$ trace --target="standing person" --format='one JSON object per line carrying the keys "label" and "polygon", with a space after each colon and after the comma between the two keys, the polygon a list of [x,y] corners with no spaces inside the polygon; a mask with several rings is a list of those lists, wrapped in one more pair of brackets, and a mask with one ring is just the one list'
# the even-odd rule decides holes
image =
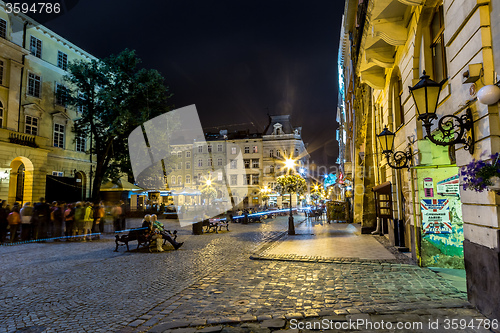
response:
{"label": "standing person", "polygon": [[91,241],[92,225],[94,218],[93,219],[94,215],[93,212],[92,205],[89,201],[85,205],[84,226],[84,240],[88,240]]}
{"label": "standing person", "polygon": [[53,230],[52,237],[53,237],[57,238],[55,240],[59,241],[60,239],[58,238],[62,236],[63,216],[63,211],[62,204],[57,202],[53,202],[53,206],[51,214],[52,230]]}
{"label": "standing person", "polygon": [[10,242],[13,243],[17,240],[17,233],[19,229],[19,227],[21,223],[21,218],[19,212],[19,204],[16,202],[13,207],[11,214],[10,212],[7,218],[9,226],[10,232]]}
{"label": "standing person", "polygon": [[26,202],[23,206],[23,207],[20,211],[22,228],[21,231],[21,240],[24,241],[31,240],[33,232],[32,228],[32,224],[33,208],[30,203],[31,202]]}
{"label": "standing person", "polygon": [[120,200],[120,206],[121,210],[120,219],[120,226],[121,230],[125,230],[126,228],[126,218],[127,206],[124,201]]}
{"label": "standing person", "polygon": [[65,225],[65,234],[67,238],[68,242],[72,240],[71,236],[73,235],[74,223],[75,209],[73,205],[74,204],[68,204],[68,205],[64,213]]}
{"label": "standing person", "polygon": [[33,214],[34,222],[33,226],[35,230],[35,239],[42,239],[47,237],[47,230],[49,222],[50,216],[50,209],[49,205],[45,202],[45,198],[41,197],[39,203],[35,204]]}
{"label": "standing person", "polygon": [[[94,213],[95,217],[96,229],[93,231],[102,234],[104,233],[104,226],[105,220],[104,222],[105,210],[104,203],[101,201],[96,207]],[[99,239],[101,235],[97,235],[96,239]]]}
{"label": "standing person", "polygon": [[[75,211],[74,224],[74,236],[83,235],[85,234],[84,230],[85,224],[84,226],[85,211],[85,207],[83,203],[81,202],[77,202]],[[79,239],[85,241],[83,237]]]}
{"label": "standing person", "polygon": [[111,213],[113,219],[113,223],[115,231],[120,231],[121,229],[121,220],[120,220],[122,213],[122,209],[120,205],[118,204],[117,204],[112,208]]}
{"label": "standing person", "polygon": [[6,200],[1,200],[0,207],[0,244],[4,242],[6,238],[7,234],[8,223],[7,218],[8,214],[6,208]]}

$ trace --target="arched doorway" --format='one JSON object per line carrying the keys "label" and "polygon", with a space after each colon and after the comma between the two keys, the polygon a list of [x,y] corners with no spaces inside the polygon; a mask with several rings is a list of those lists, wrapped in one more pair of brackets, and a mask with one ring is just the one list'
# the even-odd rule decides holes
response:
{"label": "arched doorway", "polygon": [[18,156],[12,160],[10,167],[11,169],[9,183],[9,189],[8,202],[12,204],[17,201],[21,204],[28,202],[33,202],[33,198],[34,174],[33,176],[34,168],[32,162],[27,158],[22,156]]}

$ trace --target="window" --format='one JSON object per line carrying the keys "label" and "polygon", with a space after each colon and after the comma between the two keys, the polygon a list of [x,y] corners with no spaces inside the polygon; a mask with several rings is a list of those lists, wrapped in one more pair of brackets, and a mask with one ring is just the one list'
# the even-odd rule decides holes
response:
{"label": "window", "polygon": [[218,158],[217,163],[218,166],[222,166],[223,165],[223,161],[222,158]]}
{"label": "window", "polygon": [[207,148],[208,153],[211,153],[212,151],[212,145],[208,145]]}
{"label": "window", "polygon": [[259,175],[252,175],[252,185],[259,185]]}
{"label": "window", "polygon": [[3,79],[4,69],[4,65],[3,61],[0,60],[0,85],[3,84]]}
{"label": "window", "polygon": [[171,176],[171,185],[175,185],[176,183],[176,176]]}
{"label": "window", "polygon": [[58,67],[64,70],[67,70],[68,60],[67,54],[64,53],[60,51],[58,51],[57,63],[57,67]]}
{"label": "window", "polygon": [[82,113],[87,110],[86,99],[84,94],[80,92],[78,94],[79,101],[77,107],[77,112]]}
{"label": "window", "polygon": [[179,162],[177,165],[177,169],[180,170],[182,169],[182,162]]}
{"label": "window", "polygon": [[54,128],[53,145],[55,147],[64,148],[64,134],[65,126],[60,124],[56,124],[58,123],[54,124]]}
{"label": "window", "polygon": [[244,153],[246,154],[250,153],[250,147],[249,146],[245,146],[244,149]]}
{"label": "window", "polygon": [[430,29],[431,33],[431,44],[432,58],[434,74],[434,81],[439,82],[447,78],[446,55],[445,45],[444,40],[444,22],[443,7],[442,5],[437,8],[432,20]]}
{"label": "window", "polygon": [[31,36],[30,41],[30,52],[36,57],[41,58],[42,54],[42,41],[33,36]]}
{"label": "window", "polygon": [[191,169],[191,163],[190,162],[186,162],[185,166],[187,170],[188,169]]}
{"label": "window", "polygon": [[5,38],[6,38],[7,26],[7,22],[5,20],[1,19],[0,20],[0,37]]}
{"label": "window", "polygon": [[3,106],[1,102],[0,103],[0,128],[4,127],[3,126]]}
{"label": "window", "polygon": [[250,185],[251,183],[251,175],[243,175],[243,181],[244,185]]}
{"label": "window", "polygon": [[187,184],[191,184],[191,177],[190,175],[186,175],[185,178],[185,183]]}
{"label": "window", "polygon": [[182,178],[183,177],[179,176],[177,178],[177,183],[178,185],[182,185]]}
{"label": "window", "polygon": [[230,175],[230,185],[237,185],[237,175]]}
{"label": "window", "polygon": [[223,148],[222,144],[218,144],[217,147],[217,152],[223,152]]}
{"label": "window", "polygon": [[65,106],[67,98],[67,88],[62,85],[56,82],[55,99],[55,103],[58,105]]}
{"label": "window", "polygon": [[38,135],[38,118],[27,115],[25,118],[25,133],[34,135]]}
{"label": "window", "polygon": [[250,167],[250,161],[249,159],[245,159],[244,161],[244,165],[245,169],[249,169]]}
{"label": "window", "polygon": [[253,146],[252,151],[252,153],[258,153],[258,146]]}
{"label": "window", "polygon": [[75,140],[76,146],[76,151],[81,152],[85,152],[86,150],[86,141],[85,137],[79,136],[77,136]]}
{"label": "window", "polygon": [[269,157],[274,157],[274,151],[275,150],[271,149],[269,151]]}
{"label": "window", "polygon": [[187,158],[191,157],[191,151],[186,151],[186,156]]}
{"label": "window", "polygon": [[177,152],[177,156],[178,158],[182,158],[182,152]]}
{"label": "window", "polygon": [[276,156],[279,157],[281,157],[281,151],[279,150],[276,151]]}
{"label": "window", "polygon": [[236,147],[232,147],[231,150],[231,154],[237,154],[237,148]]}
{"label": "window", "polygon": [[295,150],[295,155],[297,158],[299,154],[299,150],[297,147]]}
{"label": "window", "polygon": [[259,159],[253,159],[252,162],[252,168],[259,168]]}
{"label": "window", "polygon": [[269,172],[272,174],[275,172],[274,165],[271,165],[269,168]]}
{"label": "window", "polygon": [[210,168],[213,164],[212,158],[208,158],[208,166],[210,166]]}
{"label": "window", "polygon": [[198,173],[197,178],[198,185],[199,184],[202,182],[203,178],[201,173]]}
{"label": "window", "polygon": [[202,159],[198,159],[198,167],[202,167],[203,165],[203,160]]}
{"label": "window", "polygon": [[198,153],[203,153],[203,146],[198,146]]}
{"label": "window", "polygon": [[237,160],[231,160],[230,163],[230,168],[233,169],[237,169]]}
{"label": "window", "polygon": [[404,109],[402,103],[402,98],[403,88],[401,78],[398,76],[395,80],[393,86],[392,96],[392,100],[393,110],[395,118],[395,127],[396,129],[400,127],[405,122],[404,117]]}
{"label": "window", "polygon": [[27,91],[28,95],[34,96],[35,97],[40,98],[41,94],[41,77],[32,73],[28,73],[28,89]]}

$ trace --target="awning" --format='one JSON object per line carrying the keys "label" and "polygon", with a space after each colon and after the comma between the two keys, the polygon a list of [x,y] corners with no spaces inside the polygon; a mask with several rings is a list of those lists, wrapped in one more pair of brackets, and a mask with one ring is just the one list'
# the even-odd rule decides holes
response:
{"label": "awning", "polygon": [[120,179],[119,180],[113,183],[114,182],[108,182],[104,184],[101,185],[100,191],[105,191],[103,192],[112,191],[144,191],[144,189],[137,186],[127,181]]}

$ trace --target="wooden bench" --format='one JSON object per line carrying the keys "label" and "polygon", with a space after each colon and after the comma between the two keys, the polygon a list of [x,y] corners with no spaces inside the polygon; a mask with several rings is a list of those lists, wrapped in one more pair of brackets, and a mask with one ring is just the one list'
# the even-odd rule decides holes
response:
{"label": "wooden bench", "polygon": [[125,245],[127,248],[127,253],[129,250],[129,242],[134,241],[138,241],[137,250],[141,246],[150,246],[151,239],[147,232],[147,228],[144,227],[142,228],[131,229],[128,234],[120,235],[115,235],[115,241],[116,247],[114,252],[118,252],[118,247]]}
{"label": "wooden bench", "polygon": [[229,231],[229,221],[226,219],[209,219],[203,221],[203,226],[207,227],[206,228],[205,232],[209,232],[213,231],[217,233],[222,230],[222,227],[226,227],[226,230]]}

